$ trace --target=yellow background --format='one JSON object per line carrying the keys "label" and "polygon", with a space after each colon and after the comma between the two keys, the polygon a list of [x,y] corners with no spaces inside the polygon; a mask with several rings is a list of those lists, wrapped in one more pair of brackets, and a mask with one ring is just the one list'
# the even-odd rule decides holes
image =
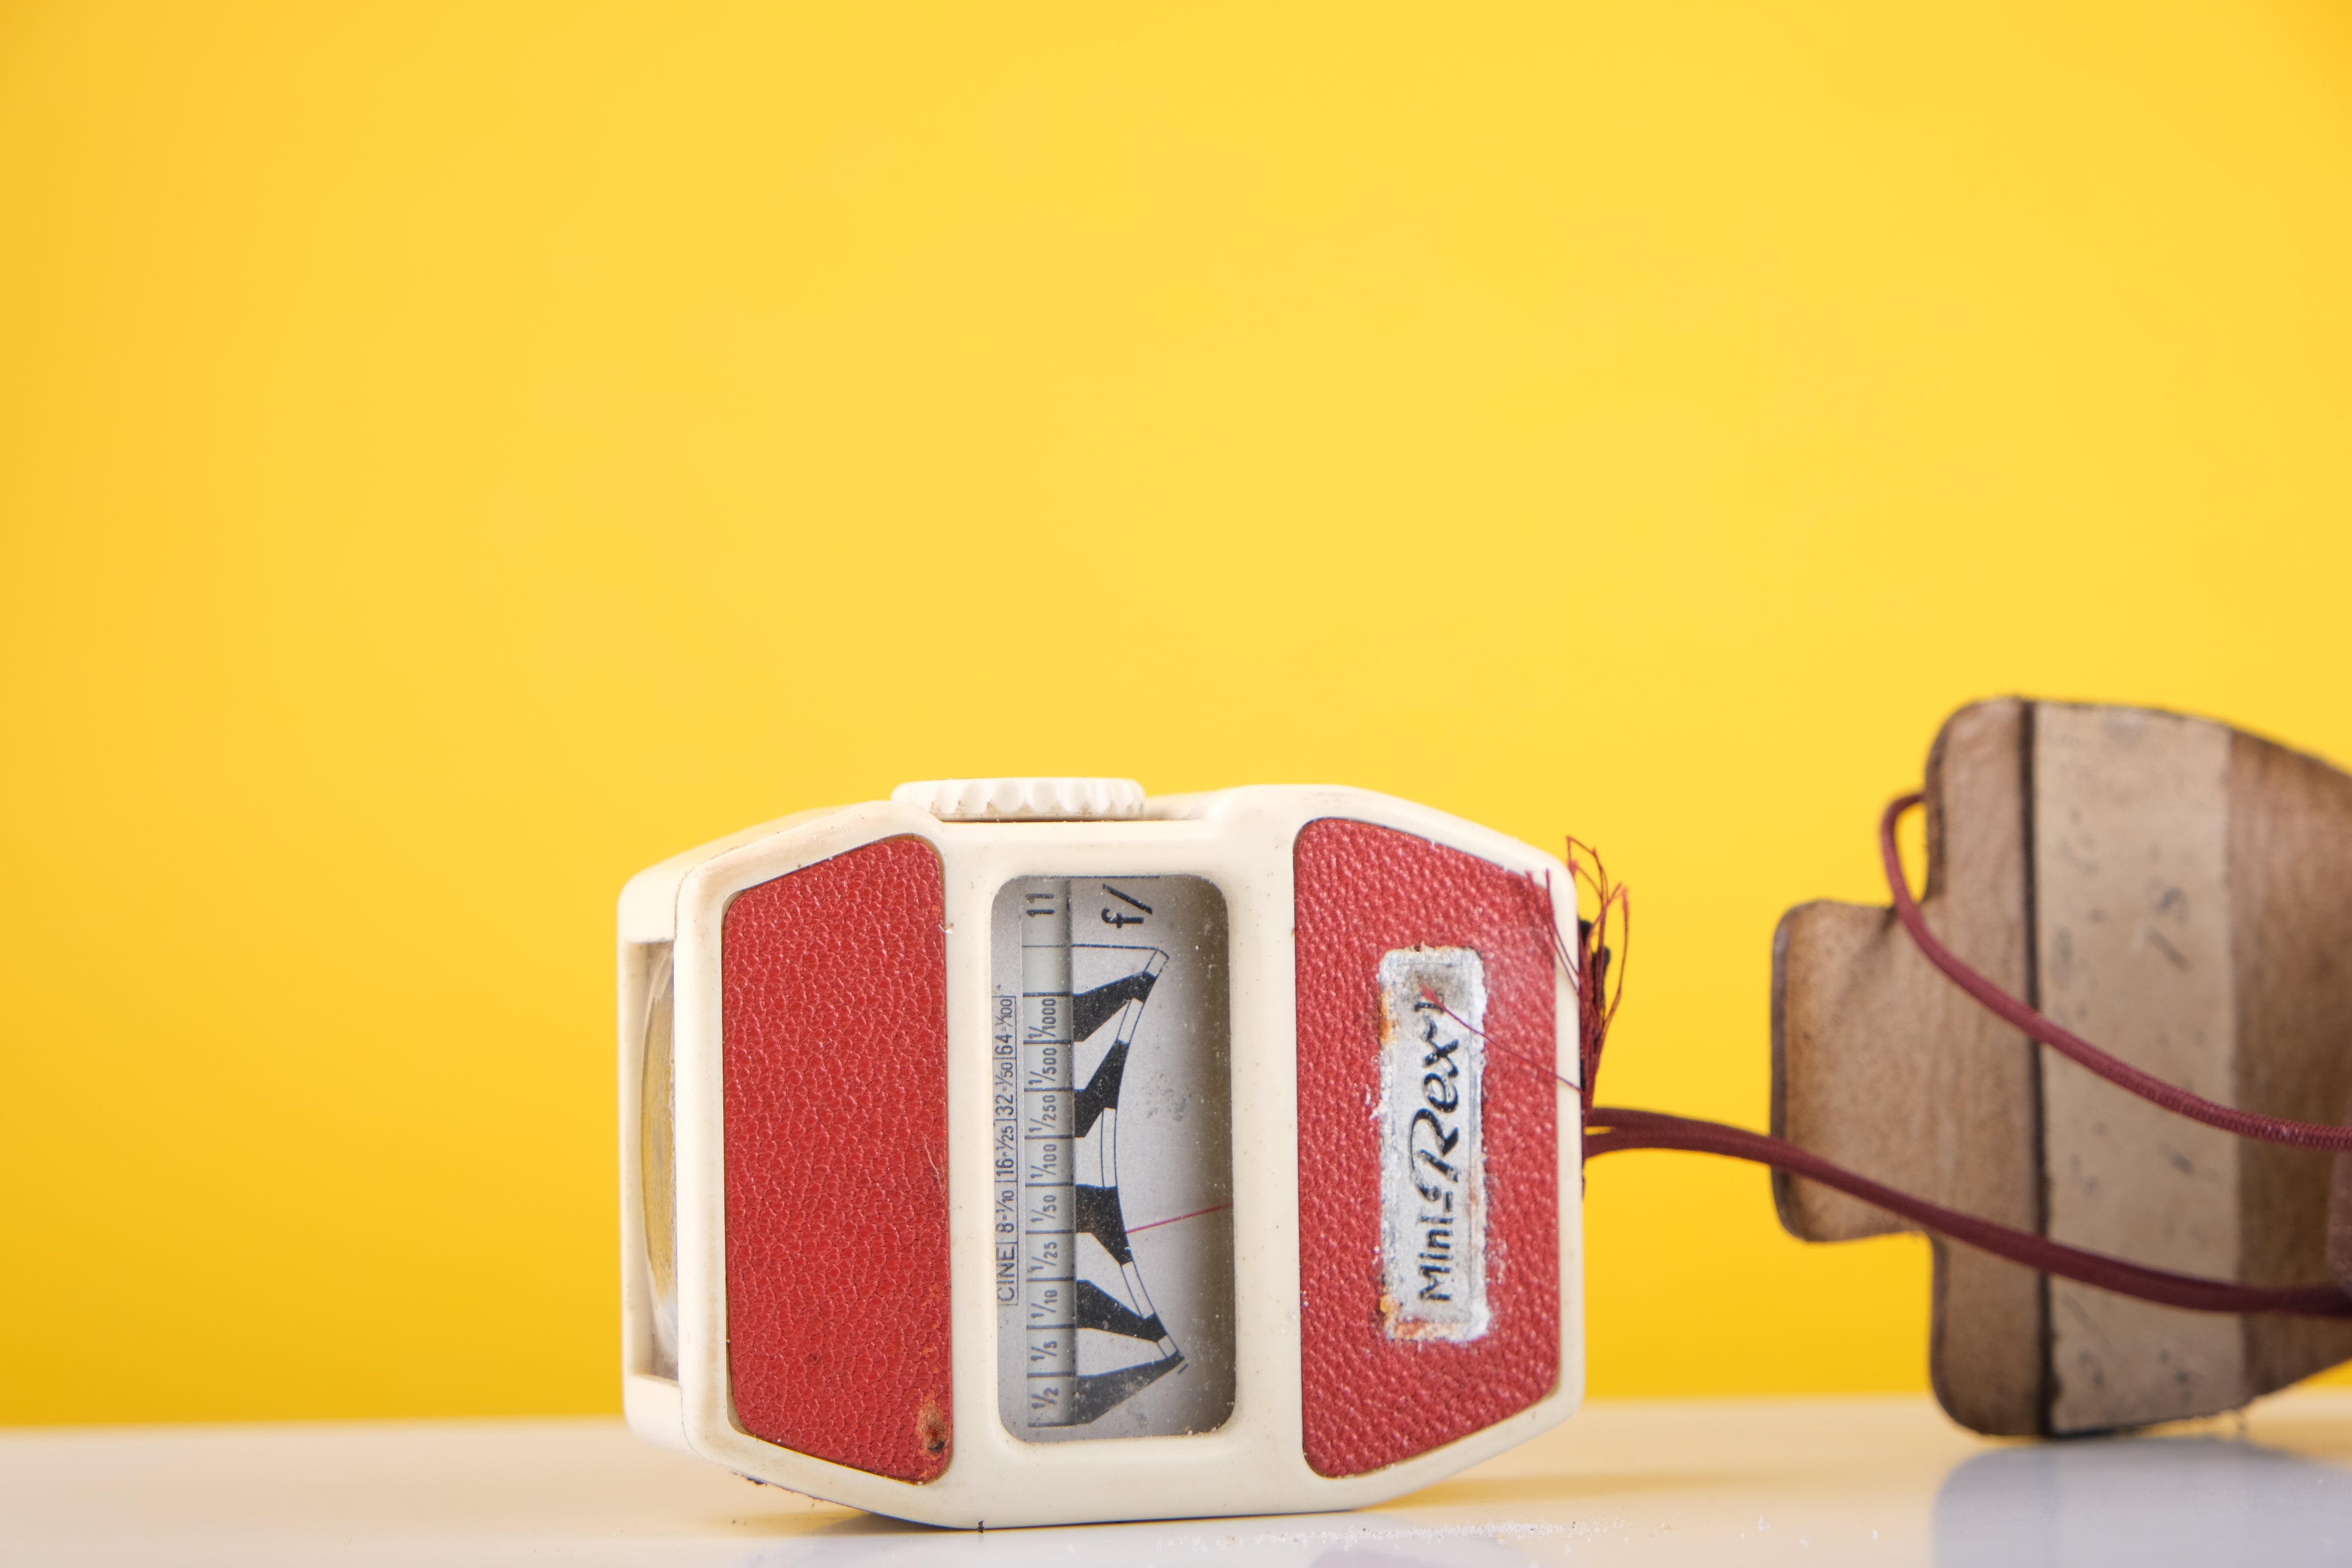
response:
{"label": "yellow background", "polygon": [[[480,6],[11,5],[0,12],[0,996],[1,1421],[605,1410],[615,1407],[611,900],[640,865],[762,817],[944,773],[1108,773],[1176,791],[1251,781],[1340,780],[1413,796],[1548,845],[1570,829],[1601,845],[1638,900],[1630,999],[1604,1079],[1607,1100],[1763,1121],[1769,933],[1792,901],[1874,895],[1871,825],[1953,706],[2008,689],[2190,709],[2352,758],[2344,638],[2352,552],[2352,11],[2322,0],[1887,5]],[[1591,1388],[1604,1394],[1924,1387],[1926,1248],[1915,1239],[1807,1249],[1781,1236],[1753,1169],[1656,1153],[1596,1165],[1590,1193]]]}

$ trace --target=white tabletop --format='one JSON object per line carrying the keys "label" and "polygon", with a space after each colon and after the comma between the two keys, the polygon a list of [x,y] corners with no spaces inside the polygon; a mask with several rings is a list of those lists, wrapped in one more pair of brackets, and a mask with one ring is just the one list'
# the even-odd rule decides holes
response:
{"label": "white tabletop", "polygon": [[811,1502],[637,1442],[612,1419],[18,1431],[0,1434],[0,1561],[11,1564],[501,1564],[551,1562],[616,1565],[856,1564],[863,1568],[1013,1568],[1016,1563],[1244,1564],[1271,1568],[1511,1568],[1551,1563],[1759,1563],[2278,1564],[2352,1563],[2352,1393],[2320,1391],[2282,1395],[2238,1420],[2163,1435],[2041,1444],[1985,1443],[1950,1426],[1924,1397],[1724,1402],[1598,1402],[1550,1436],[1409,1499],[1363,1513],[975,1533],[911,1527]]}

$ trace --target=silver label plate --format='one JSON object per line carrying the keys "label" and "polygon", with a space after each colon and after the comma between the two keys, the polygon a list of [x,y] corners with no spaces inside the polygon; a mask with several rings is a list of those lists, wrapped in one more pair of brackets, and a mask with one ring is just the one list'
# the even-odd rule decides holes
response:
{"label": "silver label plate", "polygon": [[1479,1338],[1488,1327],[1482,1125],[1486,994],[1481,955],[1467,948],[1417,948],[1388,952],[1378,970],[1382,1010],[1382,1096],[1379,1115],[1382,1138],[1383,1321],[1391,1338],[1464,1342]]}

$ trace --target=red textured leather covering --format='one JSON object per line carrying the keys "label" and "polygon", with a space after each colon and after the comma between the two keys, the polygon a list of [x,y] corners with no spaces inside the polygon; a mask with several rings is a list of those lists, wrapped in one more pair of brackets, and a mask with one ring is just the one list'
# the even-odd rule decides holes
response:
{"label": "red textured leather covering", "polygon": [[[1559,1375],[1557,1089],[1543,1064],[1555,1060],[1554,961],[1539,900],[1516,872],[1406,833],[1355,820],[1324,819],[1307,825],[1295,843],[1304,1454],[1318,1474],[1339,1478],[1379,1469],[1494,1425],[1550,1394]],[[1481,955],[1486,988],[1485,1097],[1489,1331],[1474,1342],[1391,1340],[1381,1322],[1380,1091],[1381,1021],[1378,966],[1386,952],[1417,946],[1472,947]]]}
{"label": "red textured leather covering", "polygon": [[942,871],[935,850],[921,839],[898,838],[865,846],[744,891],[726,911],[722,946],[728,1358],[735,1412],[744,1431],[797,1452],[900,1481],[929,1481],[947,1468],[951,1449],[950,1295],[947,1161],[947,1042]]}

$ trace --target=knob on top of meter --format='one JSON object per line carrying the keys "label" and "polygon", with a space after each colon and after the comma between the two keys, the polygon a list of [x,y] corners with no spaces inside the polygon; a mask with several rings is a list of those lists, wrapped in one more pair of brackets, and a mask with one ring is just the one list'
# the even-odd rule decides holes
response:
{"label": "knob on top of meter", "polygon": [[1146,793],[1137,781],[1108,778],[1009,777],[1003,778],[919,781],[900,784],[890,795],[895,803],[918,806],[943,821],[1131,820],[1142,816]]}

